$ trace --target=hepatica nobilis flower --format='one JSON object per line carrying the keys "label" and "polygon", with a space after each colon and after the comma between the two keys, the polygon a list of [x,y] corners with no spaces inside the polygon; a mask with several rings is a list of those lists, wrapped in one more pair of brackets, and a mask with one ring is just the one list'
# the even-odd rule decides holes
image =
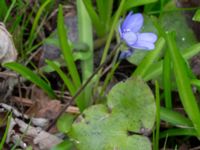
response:
{"label": "hepatica nobilis flower", "polygon": [[141,33],[140,31],[143,25],[143,23],[144,19],[142,14],[140,13],[132,14],[134,13],[130,12],[123,22],[120,25],[118,29],[121,38],[130,48],[130,49],[121,53],[120,56],[121,59],[126,58],[132,55],[134,49],[149,50],[153,50],[155,47],[155,43],[157,39],[157,35],[153,33],[147,32],[149,33]]}

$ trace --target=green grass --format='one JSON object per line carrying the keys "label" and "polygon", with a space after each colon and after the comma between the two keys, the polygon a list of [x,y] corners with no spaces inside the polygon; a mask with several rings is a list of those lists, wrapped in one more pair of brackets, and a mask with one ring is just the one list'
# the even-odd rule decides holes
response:
{"label": "green grass", "polygon": [[172,97],[171,92],[172,88],[170,87],[172,87],[171,82],[168,81],[171,81],[171,61],[169,52],[168,49],[165,53],[163,64],[163,79],[164,91],[165,103],[165,107],[168,108],[172,108]]}
{"label": "green grass", "polygon": [[28,40],[27,41],[28,45],[27,43],[28,46],[26,47],[31,48],[34,40],[35,40],[36,36],[37,32],[38,34],[38,29],[40,25],[39,26],[39,22],[41,18],[42,13],[44,13],[44,11],[48,4],[51,3],[51,0],[46,0],[41,6],[37,12],[37,13],[36,15],[31,29]]}
{"label": "green grass", "polygon": [[[147,72],[154,63],[159,58],[160,54],[162,51],[165,44],[165,41],[163,37],[162,37],[156,42],[156,46],[155,50],[152,51],[148,53],[142,61],[138,66],[136,70],[133,72],[132,76],[139,76],[143,78],[145,78],[145,77],[147,74]],[[152,69],[153,70],[156,68]]]}
{"label": "green grass", "polygon": [[158,150],[159,148],[159,141],[160,127],[160,93],[159,88],[160,90],[158,82],[156,81],[155,85],[156,87],[155,96],[156,94],[156,126],[154,132],[153,144],[153,148],[154,150]]}
{"label": "green grass", "polygon": [[112,38],[114,34],[114,32],[116,28],[121,14],[125,3],[125,0],[121,0],[120,4],[117,11],[116,12],[115,16],[111,25],[111,27],[110,31],[108,35],[107,41],[105,47],[103,51],[102,57],[100,63],[101,64],[105,62],[108,52],[112,39]]}
{"label": "green grass", "polygon": [[3,147],[6,141],[6,138],[8,134],[11,121],[12,117],[12,113],[11,112],[7,119],[7,122],[5,131],[1,141],[0,142],[0,149],[3,149]]}
{"label": "green grass", "polygon": [[[146,74],[144,76],[144,80],[147,81],[154,79],[160,75],[162,74],[163,70],[163,60],[161,60],[151,65],[146,72]],[[182,54],[183,58],[187,60],[198,54],[200,51],[200,43],[196,43],[198,44],[190,45],[192,46],[184,50]]]}
{"label": "green grass", "polygon": [[193,122],[193,125],[197,132],[199,136],[200,134],[200,122],[199,117],[200,119],[200,114],[197,102],[192,90],[189,77],[188,77],[187,73],[187,69],[185,63],[184,65],[184,60],[179,51],[176,45],[174,32],[170,32],[166,34],[166,40],[168,44],[169,52],[172,59],[174,71],[175,76],[178,90],[180,98],[184,108],[192,122]]}
{"label": "green grass", "polygon": [[7,11],[3,21],[5,24],[7,20],[10,15],[11,12],[13,8],[16,3],[16,0],[13,0],[12,3]]}
{"label": "green grass", "polygon": [[69,77],[59,68],[60,67],[56,65],[53,61],[47,60],[46,59],[47,64],[53,68],[59,75],[64,82],[68,89],[71,95],[74,95],[76,91],[76,88]]}
{"label": "green grass", "polygon": [[189,119],[182,114],[175,111],[171,109],[163,107],[161,107],[160,110],[160,114],[161,120],[165,121],[165,122],[175,126],[177,127],[186,128],[193,128],[193,125],[190,119]]}
{"label": "green grass", "polygon": [[18,73],[24,77],[25,78],[31,81],[41,88],[52,98],[56,98],[56,95],[50,85],[45,82],[47,81],[45,81],[32,71],[28,68],[18,63],[14,62],[8,62],[10,63],[6,63],[5,62],[4,67],[6,67]]}
{"label": "green grass", "polygon": [[[92,24],[91,20],[83,2],[81,1],[83,0],[77,0],[78,19],[78,24],[79,38],[79,42],[82,43],[86,44],[88,46],[88,50],[86,50],[88,54],[89,57],[88,58],[81,61],[82,80],[82,82],[86,82],[88,78],[92,75],[94,67],[93,58],[94,60],[93,47],[93,39]],[[91,101],[92,95],[92,86],[90,83],[84,90],[84,99],[81,101],[84,101],[82,107],[85,108],[91,105],[92,99]]]}
{"label": "green grass", "polygon": [[172,136],[198,136],[198,132],[197,134],[196,130],[192,129],[187,129],[173,128],[175,129],[171,129],[161,132],[160,137],[160,138],[164,138]]}
{"label": "green grass", "polygon": [[[197,42],[182,50],[176,39],[180,35],[175,35],[174,32],[166,32],[160,24],[159,19],[164,13],[196,10],[193,20],[198,22],[200,17],[199,8],[176,8],[170,9],[166,6],[173,1],[169,0],[123,0],[119,1],[109,0],[96,0],[96,4],[89,0],[76,0],[76,6],[78,25],[78,42],[72,44],[67,35],[68,30],[64,22],[64,19],[68,2],[63,2],[57,9],[56,2],[50,0],[36,1],[31,7],[29,1],[13,0],[9,3],[5,0],[0,0],[0,18],[5,24],[12,36],[19,54],[18,62],[13,62],[5,64],[4,66],[30,81],[47,93],[50,98],[58,98],[54,91],[54,85],[51,85],[46,76],[50,75],[53,71],[57,73],[62,81],[63,85],[57,90],[69,92],[72,97],[76,94],[96,70],[94,67],[94,61],[96,64],[95,48],[102,51],[98,65],[104,64],[111,53],[114,51],[112,46],[121,45],[107,65],[102,67],[95,77],[85,88],[81,90],[80,94],[75,101],[75,105],[82,111],[86,109],[95,102],[102,103],[101,99],[106,99],[106,92],[112,81],[118,82],[122,79],[118,79],[115,73],[120,65],[121,61],[117,61],[118,51],[127,49],[120,41],[117,29],[120,22],[120,18],[125,16],[129,11],[138,12],[142,12],[146,15],[155,15],[149,18],[153,19],[153,26],[158,30],[158,38],[155,50],[147,52],[143,59],[135,68],[132,72],[131,76],[139,76],[151,86],[151,90],[154,92],[157,111],[152,143],[155,150],[161,147],[159,141],[168,138],[165,147],[168,148],[168,143],[170,138],[180,136],[186,137],[191,136],[200,137],[200,113],[198,103],[198,97],[200,89],[200,81],[197,76],[193,74],[188,62],[188,60],[197,55],[200,51],[200,43]],[[46,33],[46,28],[50,22],[49,18],[52,12],[58,12],[55,22],[58,35],[57,44],[60,47],[62,55],[62,62],[58,65],[57,61],[51,60],[46,60],[47,65],[43,67],[50,68],[50,72],[46,72],[31,60],[33,53],[42,46],[50,33]],[[3,147],[8,130],[9,124],[9,118],[5,133],[0,144],[0,150]],[[176,107],[183,108],[184,113],[176,112]],[[161,121],[167,124],[167,128],[161,129]],[[65,142],[67,148],[72,142]],[[109,71],[103,73],[103,67]],[[81,54],[81,58],[77,57],[76,53]],[[96,41],[100,41],[100,44],[95,45]],[[192,89],[196,86],[197,92]],[[175,143],[174,147],[180,146]],[[179,95],[174,97],[174,93]]]}
{"label": "green grass", "polygon": [[81,84],[81,82],[79,74],[75,64],[72,52],[72,49],[70,45],[69,44],[67,36],[66,31],[64,24],[63,10],[61,5],[60,4],[59,9],[57,23],[58,32],[58,36],[60,44],[60,45],[64,59],[66,63],[67,68],[69,69],[69,73],[76,88],[79,88]]}

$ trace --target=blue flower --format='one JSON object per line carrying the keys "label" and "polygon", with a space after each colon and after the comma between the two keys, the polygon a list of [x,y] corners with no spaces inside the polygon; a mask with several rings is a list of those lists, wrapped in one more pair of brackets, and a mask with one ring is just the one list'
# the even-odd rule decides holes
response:
{"label": "blue flower", "polygon": [[130,12],[123,22],[120,25],[118,29],[121,38],[129,47],[137,49],[148,50],[153,50],[155,47],[155,43],[157,39],[157,35],[153,33],[140,33],[141,27],[142,29],[144,19],[143,18],[142,14],[140,13],[132,14],[134,13]]}

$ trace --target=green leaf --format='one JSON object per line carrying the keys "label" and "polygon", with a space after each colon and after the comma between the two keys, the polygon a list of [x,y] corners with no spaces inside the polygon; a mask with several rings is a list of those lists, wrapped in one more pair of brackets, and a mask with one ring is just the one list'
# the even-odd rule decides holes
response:
{"label": "green leaf", "polygon": [[145,57],[140,63],[137,68],[132,75],[141,76],[139,77],[144,77],[149,69],[158,58],[159,58],[160,54],[162,51],[165,44],[165,41],[163,37],[160,37],[157,42],[156,45],[156,46],[155,50],[153,50],[146,55]]}
{"label": "green leaf", "polygon": [[97,1],[97,6],[99,14],[100,19],[101,21],[104,25],[106,31],[107,33],[109,28],[110,28],[109,24],[110,26],[110,21],[112,13],[113,8],[112,10],[113,4],[113,0],[97,0],[96,3]]}
{"label": "green leaf", "polygon": [[83,0],[85,6],[89,15],[96,30],[98,36],[103,37],[101,36],[105,35],[105,31],[106,31],[101,21],[99,16],[97,14],[92,4],[91,0]]}
{"label": "green leaf", "polygon": [[7,123],[5,131],[3,136],[0,142],[0,149],[3,149],[3,147],[6,141],[6,138],[9,133],[8,134],[9,130],[11,124],[12,114],[11,112],[7,119]]}
{"label": "green leaf", "polygon": [[171,82],[169,82],[171,79],[171,61],[169,53],[169,51],[166,51],[164,56],[163,67],[163,80],[164,90],[165,106],[167,108],[172,108],[172,99],[171,90],[172,92],[171,87]]}
{"label": "green leaf", "polygon": [[11,12],[14,7],[16,4],[16,0],[13,0],[8,10],[7,11],[3,21],[4,23],[5,25],[6,23],[6,22],[11,15]]}
{"label": "green leaf", "polygon": [[165,121],[172,124],[173,125],[181,127],[189,128],[187,127],[193,127],[193,125],[191,121],[190,120],[179,113],[174,111],[173,110],[162,107],[160,109],[161,120]]}
{"label": "green leaf", "polygon": [[[150,89],[141,79],[137,78],[131,78],[124,82],[119,83],[114,87],[112,89],[108,95],[108,106],[112,111],[113,116],[114,114],[118,115],[122,117],[119,122],[125,122],[128,120],[127,129],[131,131],[139,132],[141,128],[141,123],[143,127],[147,129],[151,129],[153,127],[155,120],[155,116],[156,108],[154,98]],[[123,119],[122,118],[126,119],[123,121]]]}
{"label": "green leaf", "polygon": [[[164,31],[169,31],[167,32],[174,31],[175,31],[177,35],[176,38],[177,46],[178,46],[181,53],[186,59],[190,58],[199,52],[199,44],[197,44],[197,39],[196,41],[195,35],[191,29],[189,28],[184,16],[183,16],[181,12],[176,12],[169,12],[165,13],[163,12],[159,18],[159,22],[155,21],[154,23],[161,34],[163,34]],[[147,80],[157,77],[156,80],[161,81],[160,84],[162,88],[162,72],[163,68],[162,67],[163,64],[162,59],[160,62],[152,64],[152,65],[149,69],[145,75],[144,79]],[[175,5],[170,3],[168,7],[172,7],[173,5],[175,8]],[[176,86],[172,84],[172,89]],[[167,48],[168,47],[165,47],[165,51]]]}
{"label": "green leaf", "polygon": [[176,37],[177,47],[178,45],[179,49],[181,52],[187,48],[188,48],[192,45],[197,43],[197,41],[194,33],[191,28],[189,28],[185,18],[185,16],[183,16],[182,12],[176,11],[177,12],[172,12],[162,13],[162,14],[159,19],[159,22],[164,31],[169,31],[167,32],[174,31],[175,31],[177,36]]}
{"label": "green leaf", "polygon": [[154,3],[148,4],[144,6],[144,12],[146,13],[157,12],[155,11],[162,13],[163,9],[164,6],[170,1],[172,0],[160,0]]}
{"label": "green leaf", "polygon": [[59,5],[58,18],[57,22],[58,34],[60,45],[64,58],[65,61],[68,69],[69,69],[70,76],[72,77],[73,83],[74,83],[76,88],[78,89],[80,87],[81,83],[79,75],[75,64],[72,52],[72,50],[68,42],[68,38],[66,32],[67,34],[64,24],[64,20],[62,7],[63,6]]}
{"label": "green leaf", "polygon": [[68,89],[71,95],[74,95],[76,91],[76,89],[72,82],[71,83],[71,79],[69,79],[67,75],[59,68],[55,62],[48,60],[46,60],[47,64],[53,68],[55,71],[56,69],[56,71],[64,82]]}
{"label": "green leaf", "polygon": [[39,25],[38,26],[39,20],[40,18],[43,13],[43,12],[48,4],[52,1],[50,0],[46,0],[41,6],[37,12],[36,17],[35,15],[34,21],[30,32],[27,42],[28,40],[28,47],[29,49],[32,45],[37,33],[39,33],[35,30],[37,29]]}
{"label": "green leaf", "polygon": [[0,0],[0,17],[2,21],[5,16],[9,8],[8,8],[6,0]]}
{"label": "green leaf", "polygon": [[[46,66],[41,67],[41,70],[46,73],[50,73],[54,71],[55,71],[55,69],[49,65],[44,65]],[[59,69],[61,66],[61,64],[57,61],[53,61],[53,62]]]}
{"label": "green leaf", "polygon": [[184,60],[177,47],[175,39],[175,34],[174,32],[170,32],[166,34],[166,40],[168,44],[170,55],[172,59],[172,62],[175,76],[178,90],[181,101],[187,114],[193,123],[194,127],[199,135],[200,135],[200,122],[199,117],[200,119],[200,113],[197,102],[192,90],[189,77],[188,76],[186,65],[184,64]]}
{"label": "green leaf", "polygon": [[92,106],[84,110],[82,117],[77,121],[73,124],[72,129],[69,133],[70,137],[74,140],[77,148],[83,150],[87,150],[91,149],[100,150],[104,149],[109,150],[117,149],[130,150],[136,149],[139,150],[151,150],[151,145],[149,139],[143,135],[149,133],[153,127],[155,120],[155,114],[156,108],[153,95],[149,88],[141,79],[135,78],[131,78],[126,81],[118,83],[117,85],[112,88],[107,97],[108,99],[108,105],[106,106],[101,104]]}
{"label": "green leaf", "polygon": [[77,143],[76,145],[78,149],[85,150],[90,150],[94,149],[96,150],[100,150],[107,149],[105,150],[122,149],[126,150],[135,149],[139,150],[141,149],[150,150],[151,146],[150,142],[148,138],[137,134],[129,135],[125,125],[121,124],[123,123],[118,123],[119,119],[121,119],[116,116],[110,116],[108,112],[108,110],[104,105],[98,104],[100,105],[95,105],[84,111],[85,119],[81,120],[82,121],[73,125],[73,128],[70,134],[74,139]]}
{"label": "green leaf", "polygon": [[126,1],[127,0],[121,0],[120,3],[120,4],[116,12],[115,13],[111,26],[110,31],[108,35],[107,39],[103,52],[102,57],[100,63],[101,64],[105,62],[108,52],[108,50],[109,50],[113,35],[114,35],[114,31],[115,31],[117,25],[120,18],[120,16],[122,12],[124,5]]}
{"label": "green leaf", "polygon": [[160,138],[165,138],[171,136],[198,136],[197,131],[196,133],[195,129],[187,129],[173,128],[175,129],[171,129],[161,132],[160,134]]}
{"label": "green leaf", "polygon": [[133,7],[144,5],[158,1],[159,0],[126,0],[126,2],[124,6],[124,11],[125,11]]}
{"label": "green leaf", "polygon": [[[86,44],[82,42],[74,42],[70,43],[73,49],[73,56],[75,61],[78,60],[85,60],[91,57],[92,57],[92,55],[89,50],[89,46]],[[61,49],[59,43],[57,32],[58,31],[54,31],[49,37],[44,40],[44,44],[52,47],[52,46],[56,48]],[[67,28],[66,24],[65,27]]]}
{"label": "green leaf", "polygon": [[[88,78],[92,75],[94,66],[93,55],[93,34],[91,20],[86,9],[84,4],[83,4],[82,0],[77,0],[78,19],[79,42],[86,44],[88,47],[87,51],[84,53],[88,54],[89,57],[86,59],[81,61],[81,65],[82,79],[83,82],[87,81]],[[90,84],[86,86],[83,92],[84,92],[84,99],[82,100],[83,102],[83,108],[85,108],[91,104],[92,88],[91,84]]]}
{"label": "green leaf", "polygon": [[156,80],[155,85],[155,89],[156,105],[156,111],[157,109],[156,114],[156,125],[155,125],[156,127],[153,133],[153,145],[154,149],[159,149],[159,142],[160,126],[160,119],[161,121],[160,116],[160,90],[158,82]]}
{"label": "green leaf", "polygon": [[62,142],[50,149],[53,150],[72,150],[73,146],[72,142],[66,140]]}
{"label": "green leaf", "polygon": [[[163,66],[162,68],[163,64],[163,60],[160,60],[160,61],[154,64],[152,64],[148,70],[145,75],[144,80],[147,81],[151,79],[155,79],[153,78],[157,77],[162,74]],[[188,48],[184,50],[183,51],[182,56],[183,54],[184,59],[189,59],[191,58],[200,52],[200,43],[196,43],[198,44],[195,44]]]}
{"label": "green leaf", "polygon": [[25,78],[29,80],[44,90],[51,98],[55,98],[56,96],[53,90],[44,80],[39,77],[40,76],[36,74],[28,68],[18,63],[14,62],[8,62],[10,63],[6,63],[5,62],[4,67],[6,67],[10,69],[15,71],[20,74]]}
{"label": "green leaf", "polygon": [[65,113],[62,115],[61,116],[58,120],[56,124],[57,127],[59,131],[64,133],[68,133],[71,128],[72,124],[74,120],[75,116],[68,114]]}
{"label": "green leaf", "polygon": [[198,9],[192,19],[192,20],[200,22],[200,9]]}

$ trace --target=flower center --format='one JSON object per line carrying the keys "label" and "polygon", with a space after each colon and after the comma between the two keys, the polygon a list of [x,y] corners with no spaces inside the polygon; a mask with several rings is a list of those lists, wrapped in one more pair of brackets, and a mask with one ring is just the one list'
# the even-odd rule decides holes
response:
{"label": "flower center", "polygon": [[123,37],[123,40],[129,45],[130,45],[134,44],[137,40],[137,36],[134,32],[128,31],[130,32],[124,32],[122,33]]}
{"label": "flower center", "polygon": [[123,33],[130,32],[132,31],[129,29],[123,29]]}

